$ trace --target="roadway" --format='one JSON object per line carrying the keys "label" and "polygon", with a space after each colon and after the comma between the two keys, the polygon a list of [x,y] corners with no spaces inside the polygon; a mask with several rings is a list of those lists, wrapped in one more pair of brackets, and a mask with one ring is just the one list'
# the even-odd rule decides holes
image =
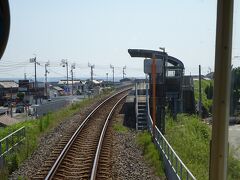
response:
{"label": "roadway", "polygon": [[235,153],[234,153],[237,158],[240,159],[240,126],[239,124],[237,125],[230,125],[229,128],[229,140],[230,146],[231,146],[236,150]]}

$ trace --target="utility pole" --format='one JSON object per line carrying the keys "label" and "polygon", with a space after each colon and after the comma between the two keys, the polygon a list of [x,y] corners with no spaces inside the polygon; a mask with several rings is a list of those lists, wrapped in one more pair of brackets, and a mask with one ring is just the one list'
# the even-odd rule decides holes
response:
{"label": "utility pole", "polygon": [[106,73],[107,79],[106,79],[108,83],[108,73]]}
{"label": "utility pole", "polygon": [[36,55],[34,58],[30,58],[30,63],[34,63],[35,71],[35,81],[34,85],[35,91],[35,104],[37,104],[37,80],[36,69],[37,65],[39,65],[41,64],[36,61]]}
{"label": "utility pole", "polygon": [[127,74],[125,72],[126,68],[126,64],[123,68],[123,78],[124,80],[124,76]]}
{"label": "utility pole", "polygon": [[90,65],[92,64],[88,63],[88,67],[92,68],[91,69],[91,81],[93,81],[93,70],[95,67],[95,65]]}
{"label": "utility pole", "polygon": [[[161,123],[160,124],[162,125],[160,125],[162,134],[165,134],[165,112],[166,114],[165,106],[160,104],[159,100],[156,100],[156,103],[157,109],[161,109],[161,114],[160,116],[157,110],[156,116],[161,119]],[[167,55],[165,47],[159,47],[160,50],[164,53],[163,60],[163,84],[166,84],[166,77],[168,72],[167,71],[167,67],[166,69],[168,58],[168,53]],[[166,97],[166,86],[163,85],[163,97]],[[174,107],[174,117],[176,116],[176,112],[175,108],[177,107]],[[164,105],[166,103],[166,99],[164,99],[163,102]],[[156,84],[157,89],[158,87],[160,85]],[[156,58],[155,61],[155,66],[157,66],[156,63]],[[156,93],[156,99],[158,95],[157,94],[159,93]],[[158,75],[156,74],[155,76],[157,77]],[[157,79],[156,80],[155,84],[156,83],[157,83]],[[182,98],[182,95],[179,96]],[[156,73],[156,68],[155,71]],[[175,101],[174,104],[176,103]],[[176,106],[175,104],[174,106]]]}
{"label": "utility pole", "polygon": [[11,98],[10,111],[11,119],[13,117],[12,104],[12,85],[11,88]]}
{"label": "utility pole", "polygon": [[67,75],[67,93],[69,91],[69,87],[68,78],[68,63],[67,59],[62,59],[61,62],[62,67],[66,67]]}
{"label": "utility pole", "polygon": [[201,65],[199,65],[199,101],[198,104],[199,102],[198,108],[199,106],[199,117],[202,118],[202,98],[201,83]]}
{"label": "utility pole", "polygon": [[107,78],[106,81],[107,86],[108,84],[108,73],[106,73]]}
{"label": "utility pole", "polygon": [[114,84],[114,66],[110,64],[110,68],[112,69],[113,77],[113,86]]}
{"label": "utility pole", "polygon": [[217,16],[215,56],[214,84],[213,109],[212,128],[212,132],[210,164],[210,171],[209,180],[227,180],[227,173],[228,159],[229,149],[228,136],[229,122],[230,88],[231,61],[232,53],[232,36],[233,28],[234,0],[217,0]]}
{"label": "utility pole", "polygon": [[47,69],[47,68],[50,64],[49,61],[45,63],[45,92],[47,97],[48,97],[48,93],[47,86],[48,88],[47,83],[47,75],[49,72]]}
{"label": "utility pole", "polygon": [[73,94],[73,69],[75,69],[75,63],[71,65],[71,70],[72,84],[72,96]]}
{"label": "utility pole", "polygon": [[25,72],[24,74],[24,80],[26,80],[27,79],[26,74]]}

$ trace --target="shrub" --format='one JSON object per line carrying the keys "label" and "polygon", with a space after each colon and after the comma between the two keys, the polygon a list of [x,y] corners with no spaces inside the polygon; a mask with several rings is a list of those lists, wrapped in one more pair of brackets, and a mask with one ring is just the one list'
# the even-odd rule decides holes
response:
{"label": "shrub", "polygon": [[[209,172],[210,150],[210,144],[211,134],[210,127],[206,124],[204,124],[197,116],[182,114],[177,116],[177,121],[175,121],[169,117],[167,117],[166,128],[166,137],[169,142],[178,155],[185,164],[197,179],[208,179]],[[230,148],[230,152],[228,160],[228,179],[240,179],[240,161],[234,158],[234,150]]]}
{"label": "shrub", "polygon": [[206,95],[207,99],[212,99],[213,97],[213,86],[211,81],[210,84],[205,87],[204,91]]}

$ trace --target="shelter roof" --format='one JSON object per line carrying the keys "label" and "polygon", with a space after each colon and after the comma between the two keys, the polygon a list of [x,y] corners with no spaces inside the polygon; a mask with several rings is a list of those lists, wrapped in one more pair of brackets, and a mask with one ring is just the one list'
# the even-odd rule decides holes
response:
{"label": "shelter roof", "polygon": [[167,62],[168,62],[174,65],[175,66],[179,67],[183,69],[184,69],[184,64],[178,59],[174,57],[170,56],[165,52],[157,51],[153,50],[137,49],[128,49],[128,53],[129,53],[131,57],[138,57],[149,58],[153,58],[155,56],[156,59],[161,59],[163,60],[166,56],[167,58]]}
{"label": "shelter roof", "polygon": [[11,80],[12,81],[0,81],[0,86],[4,88],[12,88],[10,87],[14,88],[18,88],[19,86],[15,81]]}

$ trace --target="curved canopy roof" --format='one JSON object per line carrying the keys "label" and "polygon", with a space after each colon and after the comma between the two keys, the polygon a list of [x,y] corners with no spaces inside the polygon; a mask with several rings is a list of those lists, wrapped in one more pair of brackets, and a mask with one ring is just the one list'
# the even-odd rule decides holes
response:
{"label": "curved canopy roof", "polygon": [[162,59],[167,56],[167,62],[171,63],[171,64],[180,68],[184,69],[184,64],[178,59],[174,57],[170,56],[165,52],[151,50],[139,49],[128,49],[128,53],[129,53],[131,57],[138,57],[149,58],[153,58],[155,55],[155,58],[160,59]]}

